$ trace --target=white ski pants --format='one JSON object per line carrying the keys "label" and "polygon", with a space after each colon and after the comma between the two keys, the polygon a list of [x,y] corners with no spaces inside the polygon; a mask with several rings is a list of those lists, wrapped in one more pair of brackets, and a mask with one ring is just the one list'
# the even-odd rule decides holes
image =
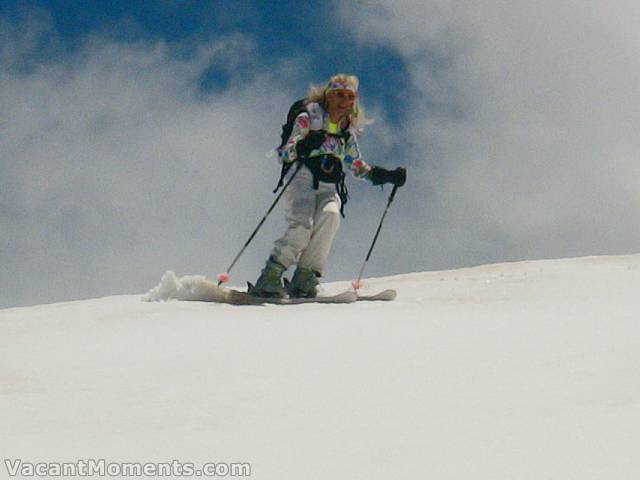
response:
{"label": "white ski pants", "polygon": [[313,175],[307,167],[303,166],[296,175],[284,195],[287,228],[283,236],[275,241],[271,256],[287,268],[296,262],[299,267],[309,268],[323,275],[328,257],[336,234],[339,228],[341,219],[340,208],[340,199],[336,191],[335,185],[321,182],[318,190],[313,190]]}

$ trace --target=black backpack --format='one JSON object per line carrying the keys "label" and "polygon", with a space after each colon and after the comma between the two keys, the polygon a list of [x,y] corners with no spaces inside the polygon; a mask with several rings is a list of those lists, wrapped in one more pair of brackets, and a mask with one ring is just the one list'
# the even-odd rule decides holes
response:
{"label": "black backpack", "polygon": [[303,98],[296,101],[292,104],[288,112],[287,117],[286,123],[282,127],[281,139],[281,143],[278,148],[278,151],[286,144],[291,135],[293,128],[294,123],[297,116],[304,112],[307,112],[306,106],[307,104],[307,99]]}
{"label": "black backpack", "polygon": [[[306,112],[307,99],[305,97],[294,102],[289,109],[287,116],[286,123],[282,125],[281,141],[280,145],[276,149],[279,156],[281,150],[290,138],[293,128],[295,120],[301,113]],[[291,167],[291,163],[282,162],[282,166],[281,175],[277,185],[273,193],[275,193],[283,186],[285,177]]]}

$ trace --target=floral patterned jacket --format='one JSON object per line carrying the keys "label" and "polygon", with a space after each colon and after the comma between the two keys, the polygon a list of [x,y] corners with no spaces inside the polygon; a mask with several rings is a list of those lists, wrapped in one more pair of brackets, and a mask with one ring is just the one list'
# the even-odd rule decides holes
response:
{"label": "floral patterned jacket", "polygon": [[[288,141],[280,150],[280,158],[282,162],[289,163],[297,160],[296,144],[307,136],[311,130],[324,130],[329,133],[323,144],[317,149],[310,153],[309,158],[325,155],[332,155],[340,159],[344,166],[353,172],[354,177],[367,180],[372,167],[362,160],[355,129],[349,127],[345,120],[342,125],[332,123],[327,112],[317,103],[310,103],[306,106],[307,112],[302,113],[296,117],[291,134]],[[339,135],[346,127],[350,134],[347,140]]]}

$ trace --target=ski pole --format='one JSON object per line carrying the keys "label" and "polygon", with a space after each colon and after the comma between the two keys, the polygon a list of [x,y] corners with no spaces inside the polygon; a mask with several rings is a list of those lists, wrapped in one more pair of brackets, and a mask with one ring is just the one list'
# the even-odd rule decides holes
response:
{"label": "ski pole", "polygon": [[239,259],[253,239],[268,217],[300,169],[303,163],[301,162],[297,162],[296,169],[289,179],[284,185],[282,189],[260,222],[244,245],[225,272],[218,275],[217,277],[219,286],[223,283],[228,282],[230,278],[229,273],[233,268]]}
{"label": "ski pole", "polygon": [[362,286],[361,281],[364,271],[372,253],[374,247],[377,241],[383,222],[391,204],[393,201],[398,188],[396,184],[393,188],[388,200],[387,204],[378,226],[373,240],[368,252],[365,260],[360,270],[357,280],[353,281],[352,283],[353,289],[357,291]]}

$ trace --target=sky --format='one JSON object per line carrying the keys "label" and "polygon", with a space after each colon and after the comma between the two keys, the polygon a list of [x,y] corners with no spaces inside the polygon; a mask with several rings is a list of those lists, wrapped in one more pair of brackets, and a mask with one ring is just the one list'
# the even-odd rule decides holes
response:
{"label": "sky", "polygon": [[[265,154],[278,143],[281,124],[291,103],[338,71],[359,75],[363,104],[375,121],[360,139],[366,162],[390,168],[406,165],[409,181],[396,196],[365,274],[372,276],[450,268],[505,261],[639,252],[640,246],[640,135],[640,35],[640,5],[630,1],[603,2],[566,0],[446,2],[442,1],[296,2],[159,0],[140,2],[3,1],[0,13],[0,231],[0,308],[149,290],[166,270],[212,277],[225,270],[273,201],[280,166]],[[350,178],[351,198],[327,268],[326,282],[356,277],[390,192]],[[232,284],[254,281],[284,223],[282,210],[275,210],[232,273]]]}

